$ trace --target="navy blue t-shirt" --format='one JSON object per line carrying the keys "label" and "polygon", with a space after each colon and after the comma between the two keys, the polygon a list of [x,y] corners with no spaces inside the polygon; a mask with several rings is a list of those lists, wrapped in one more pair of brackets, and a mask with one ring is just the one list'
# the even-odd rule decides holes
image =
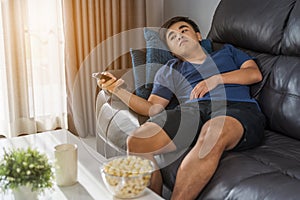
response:
{"label": "navy blue t-shirt", "polygon": [[[177,59],[173,59],[157,71],[154,81],[154,85],[152,93],[168,100],[170,100],[175,94],[180,103],[191,102],[189,98],[192,90],[199,82],[214,75],[236,70],[238,70],[244,62],[253,58],[247,54],[227,43],[222,49],[207,56],[206,60],[201,64],[194,64]],[[257,103],[250,95],[250,89],[248,85],[232,84],[220,84],[208,93],[203,98],[193,99],[192,101],[210,100],[217,100],[240,101]]]}

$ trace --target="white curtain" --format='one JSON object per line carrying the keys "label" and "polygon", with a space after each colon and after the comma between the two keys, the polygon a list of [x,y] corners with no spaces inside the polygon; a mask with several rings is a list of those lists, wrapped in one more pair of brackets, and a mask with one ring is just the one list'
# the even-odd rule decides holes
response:
{"label": "white curtain", "polygon": [[[85,72],[82,65],[95,65],[95,63],[90,64],[87,56],[104,41],[122,32],[135,28],[141,28],[145,26],[160,26],[163,18],[163,0],[80,0],[76,1],[70,0],[1,0],[0,9],[0,136],[12,137],[22,134],[28,134],[61,128],[66,128],[83,137],[95,134],[94,100],[96,87],[95,81],[91,79],[91,73],[95,71],[104,70],[107,65],[97,65],[98,68],[92,68]],[[113,61],[112,68],[130,68],[129,48],[131,45],[122,45],[127,47],[126,53]],[[113,49],[113,54],[119,46],[115,44],[107,49]],[[103,53],[106,61],[109,56],[111,52],[107,51]],[[123,38],[119,44],[128,42]],[[84,71],[84,76],[79,76],[81,71]],[[63,28],[62,17],[65,24]],[[67,115],[67,104],[69,113]]]}
{"label": "white curtain", "polygon": [[51,130],[58,128],[67,128],[66,117],[66,98],[64,54],[64,45],[62,19],[61,0],[2,0],[0,6],[0,135],[11,137],[23,134],[28,134]]}

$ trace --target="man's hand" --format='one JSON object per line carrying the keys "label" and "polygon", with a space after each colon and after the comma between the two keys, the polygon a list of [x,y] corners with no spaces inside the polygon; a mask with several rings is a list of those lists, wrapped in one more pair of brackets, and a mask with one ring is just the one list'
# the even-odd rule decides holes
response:
{"label": "man's hand", "polygon": [[190,100],[198,98],[201,98],[210,91],[217,87],[218,85],[222,83],[222,79],[221,75],[215,75],[213,76],[212,76],[207,79],[200,82],[195,86],[190,95]]}
{"label": "man's hand", "polygon": [[124,83],[124,80],[120,79],[118,79],[111,74],[112,73],[107,72],[103,72],[103,74],[111,78],[109,79],[103,79],[105,78],[101,79],[100,77],[97,82],[98,86],[104,90],[105,90],[111,93],[114,93],[117,88]]}

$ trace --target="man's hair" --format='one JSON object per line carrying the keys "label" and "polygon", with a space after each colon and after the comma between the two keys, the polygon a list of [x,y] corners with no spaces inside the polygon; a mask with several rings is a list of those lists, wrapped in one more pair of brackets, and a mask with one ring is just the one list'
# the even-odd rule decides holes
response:
{"label": "man's hair", "polygon": [[166,34],[166,30],[174,24],[178,22],[185,22],[192,26],[192,27],[195,32],[199,32],[200,34],[200,30],[197,24],[192,20],[188,17],[182,16],[177,16],[175,17],[174,17],[170,19],[163,24],[160,29],[160,36],[163,41],[165,41]]}

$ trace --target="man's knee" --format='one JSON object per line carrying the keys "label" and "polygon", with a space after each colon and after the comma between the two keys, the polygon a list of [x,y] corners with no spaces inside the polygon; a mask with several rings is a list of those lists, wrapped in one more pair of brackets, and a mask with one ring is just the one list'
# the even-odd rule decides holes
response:
{"label": "man's knee", "polygon": [[153,153],[151,154],[162,153],[172,151],[176,149],[176,147],[169,137],[163,130],[163,129],[156,124],[150,122],[143,125],[127,137],[127,149],[129,152],[136,153]]}
{"label": "man's knee", "polygon": [[143,143],[147,142],[144,140],[152,135],[148,135],[153,131],[153,125],[150,123],[145,123],[145,124],[141,126],[134,131],[130,134],[128,136],[126,142],[127,146],[127,150],[131,151],[133,150],[137,150],[143,147],[144,145]]}
{"label": "man's knee", "polygon": [[148,153],[149,151],[153,151],[155,147],[154,143],[155,141],[155,144],[159,144],[160,140],[159,133],[161,129],[157,124],[147,122],[128,135],[126,142],[127,144],[127,150],[132,153]]}
{"label": "man's knee", "polygon": [[211,147],[220,147],[222,144],[221,140],[222,142],[224,135],[224,131],[223,127],[224,123],[222,122],[214,123],[216,122],[207,121],[203,126],[199,135],[197,142],[196,146],[197,145],[200,147],[204,145],[207,145]]}
{"label": "man's knee", "polygon": [[218,156],[222,154],[225,148],[221,138],[220,139],[221,135],[214,134],[210,134],[206,132],[202,132],[206,134],[201,135],[200,136],[196,145],[197,145],[198,153],[198,158],[201,159],[215,155],[217,155]]}
{"label": "man's knee", "polygon": [[130,152],[135,153],[139,153],[140,152],[137,152],[142,150],[138,149],[139,148],[144,145],[141,145],[141,142],[143,142],[141,139],[135,136],[131,135],[129,135],[126,140],[127,150]]}
{"label": "man's knee", "polygon": [[226,150],[234,147],[238,142],[242,136],[243,132],[243,128],[237,120],[231,117],[217,117],[205,123],[201,130],[201,132],[196,145],[199,150],[199,158],[203,158],[211,153],[218,154],[222,154]]}

